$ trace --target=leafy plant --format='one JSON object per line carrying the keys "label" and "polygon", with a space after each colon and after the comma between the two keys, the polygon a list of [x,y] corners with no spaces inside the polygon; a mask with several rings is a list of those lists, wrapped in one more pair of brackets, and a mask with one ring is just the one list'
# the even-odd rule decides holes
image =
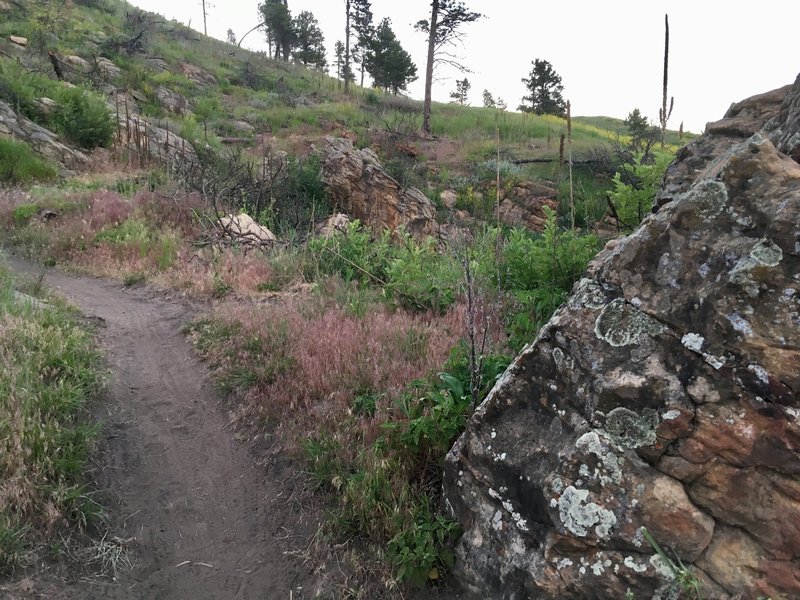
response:
{"label": "leafy plant", "polygon": [[424,586],[428,581],[440,579],[453,566],[454,558],[451,543],[461,535],[461,530],[456,523],[434,513],[424,504],[416,509],[411,526],[396,534],[388,543],[389,557],[394,567],[395,576],[402,581],[409,581],[419,587]]}
{"label": "leafy plant", "polygon": [[651,153],[650,159],[645,163],[641,155],[635,156],[631,165],[624,165],[620,171],[615,174],[612,181],[613,189],[609,195],[620,223],[626,230],[631,230],[637,226],[649,212],[657,193],[667,167],[674,158],[674,153],[656,151]]}

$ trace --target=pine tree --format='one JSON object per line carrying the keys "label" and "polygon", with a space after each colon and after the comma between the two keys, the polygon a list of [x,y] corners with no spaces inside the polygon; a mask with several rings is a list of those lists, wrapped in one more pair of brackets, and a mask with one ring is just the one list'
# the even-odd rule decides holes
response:
{"label": "pine tree", "polygon": [[491,108],[498,106],[493,96],[488,89],[484,89],[482,97],[483,97],[483,106],[487,108]]}
{"label": "pine tree", "polygon": [[468,95],[471,85],[466,77],[462,80],[456,80],[456,89],[450,94],[450,98],[456,103],[463,105],[468,104]]}
{"label": "pine tree", "polygon": [[259,7],[259,11],[262,15],[267,34],[267,39],[270,49],[274,49],[274,56],[276,60],[282,57],[287,62],[289,58],[294,40],[293,24],[287,0],[265,0]]}
{"label": "pine tree", "polygon": [[373,14],[371,10],[371,4],[370,0],[352,0],[352,26],[356,35],[356,44],[353,49],[353,62],[360,64],[360,85],[364,87],[364,80],[366,55],[369,51],[370,42],[376,33],[373,24]]}
{"label": "pine tree", "polygon": [[468,69],[450,57],[443,56],[443,48],[449,45],[454,45],[462,40],[463,33],[461,29],[463,25],[473,22],[483,16],[479,13],[469,11],[461,0],[431,0],[431,18],[418,21],[415,25],[415,30],[428,34],[428,49],[425,80],[425,95],[423,109],[423,133],[431,134],[431,125],[430,121],[431,111],[433,71],[437,63],[444,62],[463,71]]}
{"label": "pine tree", "polygon": [[374,81],[375,85],[396,94],[401,90],[405,90],[408,84],[417,78],[417,69],[410,56],[402,47],[391,28],[391,19],[385,18],[380,23],[370,44],[368,53],[366,57],[366,69]]}
{"label": "pine tree", "polygon": [[228,28],[227,33],[227,41],[229,44],[236,45],[237,39],[236,41],[236,36],[234,32],[231,28]]}
{"label": "pine tree", "polygon": [[327,63],[324,45],[324,37],[316,17],[309,11],[301,11],[293,21],[294,39],[294,49],[292,53],[293,58],[305,65],[310,65],[324,70]]}
{"label": "pine tree", "polygon": [[534,59],[533,67],[528,77],[521,79],[531,94],[522,98],[522,103],[518,109],[524,112],[532,112],[539,115],[549,114],[563,117],[566,113],[566,104],[562,95],[563,88],[561,76],[557,74],[552,65],[546,60]]}

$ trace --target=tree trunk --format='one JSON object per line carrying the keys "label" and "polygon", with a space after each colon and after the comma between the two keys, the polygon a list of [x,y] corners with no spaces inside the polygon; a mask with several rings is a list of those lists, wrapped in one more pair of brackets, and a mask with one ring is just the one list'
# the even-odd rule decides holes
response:
{"label": "tree trunk", "polygon": [[439,0],[432,0],[431,4],[432,8],[428,45],[428,51],[426,67],[425,89],[425,93],[423,115],[423,133],[427,134],[431,134],[431,112],[432,90],[432,81],[436,40],[436,33],[438,22]]}
{"label": "tree trunk", "polygon": [[350,20],[351,0],[345,0],[346,14],[345,43],[345,77],[344,88],[345,94],[349,93],[350,67]]}
{"label": "tree trunk", "polygon": [[204,23],[204,35],[208,36],[207,31],[207,20],[206,1],[202,0],[203,21]]}

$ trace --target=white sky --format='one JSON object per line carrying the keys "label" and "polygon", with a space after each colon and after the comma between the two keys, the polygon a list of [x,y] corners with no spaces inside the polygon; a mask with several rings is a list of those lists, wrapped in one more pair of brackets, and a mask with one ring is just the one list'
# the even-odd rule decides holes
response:
{"label": "white sky", "polygon": [[[793,82],[800,71],[800,59],[795,51],[800,20],[800,3],[795,0],[770,0],[725,2],[708,0],[672,0],[666,3],[649,0],[584,0],[535,2],[528,0],[465,0],[468,7],[488,17],[464,28],[466,45],[455,50],[474,73],[466,75],[471,83],[470,104],[480,106],[483,88],[504,99],[511,109],[516,109],[526,91],[520,79],[528,75],[534,58],[549,60],[562,77],[565,98],[571,100],[574,115],[602,115],[623,118],[635,107],[656,122],[661,101],[664,10],[670,13],[670,71],[669,94],[675,97],[675,107],[669,125],[676,129],[682,120],[687,131],[701,132],[707,122],[720,119],[731,103]],[[426,47],[425,36],[413,31],[413,23],[429,15],[429,0],[372,0],[376,24],[384,17],[391,18],[396,35],[417,64],[419,79],[409,86],[409,96],[422,98]],[[224,40],[228,27],[239,37],[256,24],[258,0],[211,0],[208,34]],[[319,19],[332,63],[334,42],[344,37],[344,0],[288,0],[292,14],[308,9]],[[201,0],[131,0],[132,4],[202,29]],[[463,78],[456,70],[443,68],[437,75],[433,99],[447,102],[456,78]],[[243,45],[255,49],[265,48],[264,35],[257,31],[249,35]]]}

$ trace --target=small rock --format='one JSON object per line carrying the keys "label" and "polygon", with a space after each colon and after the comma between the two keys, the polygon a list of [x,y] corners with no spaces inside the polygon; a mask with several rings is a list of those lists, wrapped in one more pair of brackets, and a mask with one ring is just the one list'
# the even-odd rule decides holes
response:
{"label": "small rock", "polygon": [[337,213],[332,215],[322,223],[316,227],[315,232],[316,235],[322,237],[329,237],[333,235],[338,231],[343,233],[347,231],[350,221],[349,217],[343,213]]}
{"label": "small rock", "polygon": [[443,206],[448,209],[453,209],[456,204],[458,199],[458,195],[456,191],[451,189],[449,189],[442,192],[441,191],[440,198]]}
{"label": "small rock", "polygon": [[28,41],[28,39],[24,37],[12,35],[8,38],[12,43],[22,47],[27,47]]}
{"label": "small rock", "polygon": [[274,243],[278,239],[271,231],[255,222],[250,216],[245,213],[241,213],[238,215],[228,215],[220,219],[220,226],[222,227],[224,235],[237,242],[253,245],[261,245]]}

